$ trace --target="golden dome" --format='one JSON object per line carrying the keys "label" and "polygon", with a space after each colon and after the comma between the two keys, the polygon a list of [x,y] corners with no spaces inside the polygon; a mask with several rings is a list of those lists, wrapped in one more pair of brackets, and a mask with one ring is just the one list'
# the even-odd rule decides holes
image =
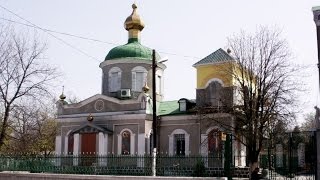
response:
{"label": "golden dome", "polygon": [[136,3],[132,5],[133,10],[132,14],[128,17],[127,18],[125,21],[124,25],[126,30],[135,29],[139,30],[141,31],[144,27],[145,26],[144,23],[138,14],[136,9],[137,9]]}
{"label": "golden dome", "polygon": [[59,96],[60,100],[62,100],[62,101],[66,99],[66,97],[63,93]]}
{"label": "golden dome", "polygon": [[142,89],[146,94],[148,92],[150,88],[148,87],[147,82],[146,80],[144,87],[143,85]]}

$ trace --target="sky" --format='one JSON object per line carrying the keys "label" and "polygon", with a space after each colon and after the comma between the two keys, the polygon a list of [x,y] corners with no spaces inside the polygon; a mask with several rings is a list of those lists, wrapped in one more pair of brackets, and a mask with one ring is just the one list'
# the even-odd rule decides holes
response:
{"label": "sky", "polygon": [[[319,105],[319,93],[317,59],[316,29],[311,8],[315,6],[320,6],[320,2],[315,0],[226,0],[222,1],[210,0],[161,0],[156,1],[146,0],[56,0],[52,1],[46,0],[0,0],[0,5],[6,9],[0,8],[0,24],[9,24],[8,20],[26,24],[31,23],[42,28],[97,40],[102,42],[94,41],[53,33],[54,37],[47,32],[37,29],[37,33],[42,41],[48,43],[48,48],[45,54],[47,58],[47,63],[58,68],[62,73],[62,77],[54,91],[58,97],[64,85],[66,95],[75,96],[82,100],[101,92],[101,82],[102,72],[99,66],[111,48],[127,42],[128,35],[123,25],[124,21],[132,12],[131,4],[136,2],[139,13],[145,23],[145,27],[141,34],[141,40],[142,44],[156,50],[161,56],[170,59],[166,63],[164,90],[166,100],[176,100],[182,98],[194,99],[196,91],[196,72],[192,65],[219,48],[227,48],[227,38],[242,31],[253,32],[260,26],[275,26],[282,30],[283,37],[287,39],[294,56],[293,63],[308,66],[305,77],[300,80],[304,81],[306,90],[301,97],[300,103],[304,113],[313,112],[313,106]],[[34,31],[35,29],[16,23],[11,23],[14,27],[23,31]]]}

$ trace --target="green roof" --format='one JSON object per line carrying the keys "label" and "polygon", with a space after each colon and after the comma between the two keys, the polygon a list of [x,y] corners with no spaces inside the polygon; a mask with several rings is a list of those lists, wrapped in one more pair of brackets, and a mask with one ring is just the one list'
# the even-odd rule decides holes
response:
{"label": "green roof", "polygon": [[175,101],[164,101],[160,102],[160,104],[158,110],[158,115],[162,116],[165,115],[182,114],[186,113],[185,112],[181,112],[179,109],[179,105],[178,100],[173,100]]}
{"label": "green roof", "polygon": [[159,105],[157,111],[157,115],[161,116],[170,115],[187,114],[189,113],[187,109],[187,111],[180,111],[179,106],[179,101],[182,100],[186,100],[187,102],[187,107],[191,108],[196,104],[196,100],[194,99],[190,99],[182,98],[178,100],[169,101],[165,101],[159,102]]}
{"label": "green roof", "polygon": [[193,65],[194,66],[205,64],[210,64],[220,62],[232,60],[234,60],[234,58],[228,54],[228,53],[223,50],[224,49],[219,48],[219,49],[207,56]]}
{"label": "green roof", "polygon": [[[129,39],[129,41],[127,44],[118,46],[110,50],[108,54],[105,59],[106,60],[111,60],[121,58],[131,58],[147,60],[152,60],[152,49],[142,45],[137,39],[131,38],[133,39]],[[156,59],[160,59],[160,57],[157,53],[156,55]]]}

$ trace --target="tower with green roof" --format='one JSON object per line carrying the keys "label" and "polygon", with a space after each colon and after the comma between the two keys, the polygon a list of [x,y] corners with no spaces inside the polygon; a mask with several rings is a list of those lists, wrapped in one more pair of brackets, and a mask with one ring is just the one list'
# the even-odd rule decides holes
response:
{"label": "tower with green roof", "polygon": [[[151,71],[152,57],[152,49],[141,44],[141,31],[144,29],[145,25],[137,12],[137,7],[135,3],[131,6],[133,10],[130,16],[125,19],[124,26],[128,33],[128,41],[126,44],[115,47],[110,50],[106,56],[105,60],[99,65],[103,72],[102,85],[102,94],[120,99],[134,99],[141,93],[144,86],[152,87],[152,75]],[[159,64],[156,72],[157,88],[157,99],[162,101],[163,95],[163,72],[166,67],[164,64]],[[156,54],[156,60],[160,59],[159,54]],[[153,89],[152,89],[148,93],[152,93]]]}
{"label": "tower with green roof", "polygon": [[227,52],[220,48],[202,59],[193,65],[197,71],[197,86],[196,95],[197,105],[202,106],[231,106],[233,102],[233,92],[235,84],[232,72],[234,68],[234,59],[231,55],[231,52],[228,48]]}

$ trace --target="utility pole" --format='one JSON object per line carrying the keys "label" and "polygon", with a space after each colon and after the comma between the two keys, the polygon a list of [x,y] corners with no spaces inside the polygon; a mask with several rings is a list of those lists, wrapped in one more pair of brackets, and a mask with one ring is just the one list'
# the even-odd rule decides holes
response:
{"label": "utility pole", "polygon": [[318,58],[318,65],[317,63],[319,71],[318,74],[319,72],[319,90],[320,88],[320,6],[312,8],[314,16],[314,21],[316,25],[317,37],[317,42]]}
{"label": "utility pole", "polygon": [[[320,117],[319,111],[320,111],[318,107],[316,106],[315,105],[316,113],[315,121],[316,127],[316,134],[315,132],[316,140],[316,146],[317,144],[316,150],[317,148],[316,152],[315,173],[315,178],[316,180],[320,180],[320,130],[319,121]],[[317,43],[318,55],[318,59],[319,77],[319,92],[320,90],[320,6],[316,6],[318,7],[313,7],[312,9],[314,17],[314,21],[316,25],[317,37]]]}
{"label": "utility pole", "polygon": [[156,59],[156,54],[154,48],[152,51],[152,100],[153,106],[152,104],[153,110],[153,120],[152,124],[153,138],[153,153],[152,170],[152,175],[155,176],[156,176],[156,164],[157,146],[157,122],[156,105],[156,66],[157,68]]}

